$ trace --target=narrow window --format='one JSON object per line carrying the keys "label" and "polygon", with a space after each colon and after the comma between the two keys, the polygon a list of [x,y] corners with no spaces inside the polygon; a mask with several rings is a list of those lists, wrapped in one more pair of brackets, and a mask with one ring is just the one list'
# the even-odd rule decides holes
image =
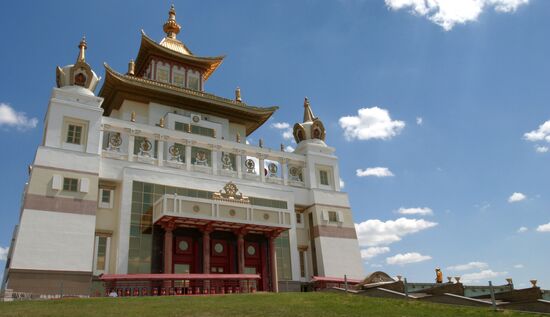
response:
{"label": "narrow window", "polygon": [[112,208],[113,206],[113,201],[114,191],[110,189],[108,189],[100,188],[99,193],[99,208]]}
{"label": "narrow window", "polygon": [[304,278],[306,277],[305,260],[305,251],[301,250],[299,252],[300,271],[300,275],[303,279]]}
{"label": "narrow window", "polygon": [[110,237],[104,236],[95,236],[95,254],[94,269],[94,273],[97,275],[108,272],[109,260]]}
{"label": "narrow window", "polygon": [[327,171],[323,170],[321,170],[320,173],[320,184],[323,185],[329,185],[329,182],[328,175]]}
{"label": "narrow window", "polygon": [[83,127],[79,125],[71,124],[68,125],[66,143],[68,143],[80,145],[81,143],[82,133]]}
{"label": "narrow window", "polygon": [[329,211],[328,214],[329,218],[329,222],[337,222],[338,220],[336,211]]}
{"label": "narrow window", "polygon": [[299,224],[303,223],[302,222],[302,217],[301,213],[296,213],[296,222]]}
{"label": "narrow window", "polygon": [[76,192],[77,192],[78,183],[78,179],[72,178],[64,178],[63,183],[63,190],[67,191]]}
{"label": "narrow window", "polygon": [[189,76],[188,79],[188,83],[187,88],[194,90],[199,90],[199,77],[193,76]]}

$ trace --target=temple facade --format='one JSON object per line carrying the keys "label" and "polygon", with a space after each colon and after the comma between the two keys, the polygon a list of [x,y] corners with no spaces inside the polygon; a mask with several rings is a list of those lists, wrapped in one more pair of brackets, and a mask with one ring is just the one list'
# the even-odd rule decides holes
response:
{"label": "temple facade", "polygon": [[269,119],[278,108],[254,106],[245,103],[237,88],[234,98],[224,98],[205,92],[207,81],[223,61],[223,57],[197,57],[177,36],[181,29],[173,6],[163,28],[166,36],[158,43],[142,32],[139,52],[125,72],[117,72],[105,63],[105,78],[98,94],[94,93],[100,79],[86,61],[87,42],[82,39],[75,64],[57,68],[56,77],[57,87],[53,88],[44,122],[43,138],[29,171],[29,179],[24,191],[19,222],[15,229],[7,260],[3,288],[21,292],[56,292],[60,284],[86,292],[99,277],[106,274],[259,274],[258,290],[277,291],[281,283],[296,289],[313,277],[362,278],[364,274],[348,196],[340,189],[338,160],[334,149],[325,143],[325,128],[321,120],[314,116],[309,100],[304,101],[302,122],[296,123],[293,130],[297,145],[293,152],[248,144],[245,139]]}

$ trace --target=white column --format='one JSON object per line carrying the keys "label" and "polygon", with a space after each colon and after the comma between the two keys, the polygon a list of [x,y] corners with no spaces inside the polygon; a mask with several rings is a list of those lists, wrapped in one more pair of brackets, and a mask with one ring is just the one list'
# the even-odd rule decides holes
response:
{"label": "white column", "polygon": [[265,182],[266,177],[265,172],[265,162],[264,157],[265,156],[261,155],[259,157],[259,165],[258,169],[259,169],[260,178],[261,182]]}
{"label": "white column", "polygon": [[211,153],[211,162],[213,176],[218,174],[218,162],[219,152],[218,150],[214,148]]}
{"label": "white column", "polygon": [[135,137],[133,134],[129,134],[128,137],[128,159],[129,161],[133,161],[134,159],[134,147]]}
{"label": "white column", "polygon": [[238,178],[242,178],[242,156],[240,154],[236,154],[235,157],[236,162],[235,162],[237,173]]}
{"label": "white column", "polygon": [[[131,212],[133,179],[123,172],[122,178],[123,180],[122,185],[120,203],[121,201],[120,209],[118,233],[118,244],[116,262],[116,270],[115,274],[127,274],[128,270],[129,243],[130,233]],[[127,169],[123,170],[127,172]]]}
{"label": "white column", "polygon": [[189,171],[191,170],[191,149],[192,149],[191,145],[186,145],[185,148],[185,158],[186,170]]}
{"label": "white column", "polygon": [[281,170],[282,174],[283,182],[284,185],[288,185],[288,160],[286,159],[282,159],[280,162],[281,166]]}
{"label": "white column", "polygon": [[164,156],[164,146],[165,142],[161,139],[163,138],[159,138],[157,146],[157,162],[158,166],[163,166]]}

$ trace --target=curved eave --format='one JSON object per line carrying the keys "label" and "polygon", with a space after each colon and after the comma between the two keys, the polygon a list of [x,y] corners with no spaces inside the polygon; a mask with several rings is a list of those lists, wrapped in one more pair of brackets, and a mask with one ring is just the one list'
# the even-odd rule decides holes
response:
{"label": "curved eave", "polygon": [[142,31],[141,43],[139,51],[135,61],[136,73],[141,74],[146,66],[150,56],[155,55],[181,63],[187,64],[203,70],[203,78],[205,82],[220,65],[225,57],[226,56],[205,57],[201,57],[193,55],[188,55],[180,53],[165,47],[159,44],[149,37]]}
{"label": "curved eave", "polygon": [[98,95],[104,98],[102,106],[105,110],[105,115],[109,116],[113,110],[119,110],[124,100],[131,100],[144,103],[155,102],[175,107],[226,118],[231,122],[233,122],[245,125],[247,136],[264,124],[278,108],[277,106],[267,107],[261,107],[251,106],[243,103],[206,93],[146,79],[122,74],[115,71],[105,64],[105,81]]}

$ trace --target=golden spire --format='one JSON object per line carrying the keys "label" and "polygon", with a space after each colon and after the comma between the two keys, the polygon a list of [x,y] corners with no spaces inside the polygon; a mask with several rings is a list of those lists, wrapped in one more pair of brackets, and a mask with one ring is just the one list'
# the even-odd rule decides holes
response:
{"label": "golden spire", "polygon": [[235,100],[238,102],[242,102],[241,93],[241,91],[239,87],[237,87],[235,91]]}
{"label": "golden spire", "polygon": [[304,117],[303,122],[311,122],[313,121],[315,117],[313,114],[312,110],[311,110],[309,101],[307,97],[305,97],[304,102]]}
{"label": "golden spire", "polygon": [[78,46],[79,50],[79,54],[77,58],[77,62],[85,62],[85,50],[87,49],[87,45],[86,41],[85,36],[83,36]]}
{"label": "golden spire", "polygon": [[133,59],[132,58],[128,64],[128,70],[127,74],[133,76],[135,75],[135,63]]}
{"label": "golden spire", "polygon": [[168,38],[170,38],[175,39],[177,34],[181,31],[181,27],[176,21],[176,13],[173,3],[169,11],[169,15],[168,20],[164,23],[163,28],[164,32],[166,33]]}

